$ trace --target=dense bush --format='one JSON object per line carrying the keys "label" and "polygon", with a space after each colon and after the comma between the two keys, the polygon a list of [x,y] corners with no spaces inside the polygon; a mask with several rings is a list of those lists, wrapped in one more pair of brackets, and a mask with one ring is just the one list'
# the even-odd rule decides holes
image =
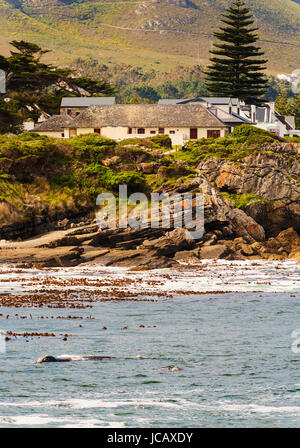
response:
{"label": "dense bush", "polygon": [[156,135],[150,138],[150,140],[154,143],[156,147],[163,148],[167,148],[171,149],[172,147],[172,142],[171,138],[168,135],[162,134],[158,135]]}
{"label": "dense bush", "polygon": [[121,173],[117,173],[111,170],[107,170],[103,176],[101,180],[103,182],[103,186],[109,190],[118,191],[120,185],[127,185],[129,191],[143,190],[145,186],[145,181],[144,176],[140,173],[136,171],[130,171]]}
{"label": "dense bush", "polygon": [[152,137],[142,138],[144,137],[138,138],[129,138],[120,142],[119,141],[119,146],[137,146],[146,148],[151,149],[158,148],[168,148],[166,149],[172,148],[172,142],[169,136],[168,135],[160,134],[161,135],[156,135]]}
{"label": "dense bush", "polygon": [[117,150],[116,151],[116,155],[120,157],[121,161],[121,163],[136,163],[147,162],[152,160],[152,157],[150,153],[141,148],[140,148],[133,146],[118,146]]}
{"label": "dense bush", "polygon": [[142,148],[149,148],[149,149],[153,148],[154,145],[149,138],[129,138],[119,142],[119,147],[126,146],[130,146],[134,147],[134,146]]}
{"label": "dense bush", "polygon": [[104,159],[111,156],[115,155],[115,148],[117,144],[115,140],[104,138],[96,134],[87,134],[78,136],[69,140],[70,145],[76,149],[73,151],[74,157],[82,161],[89,163],[95,162],[99,162]]}
{"label": "dense bush", "polygon": [[267,131],[247,124],[243,124],[241,125],[236,127],[232,133],[231,132],[231,136],[235,139],[237,139],[240,141],[247,141],[249,138],[260,137],[262,142],[264,136],[269,142],[271,137],[273,141],[277,139],[276,136],[275,136],[271,134]]}
{"label": "dense bush", "polygon": [[[234,161],[238,161],[252,154],[265,149],[276,141],[277,137],[264,130],[245,124],[239,126],[229,135],[215,139],[207,139],[203,138],[196,141],[190,141],[188,144],[188,149],[193,155],[188,159],[192,162],[196,162],[202,159],[218,158],[223,159],[228,159]],[[187,152],[184,158],[188,161]]]}
{"label": "dense bush", "polygon": [[61,163],[66,163],[67,159],[68,147],[63,143],[59,143],[52,139],[50,139],[45,136],[40,136],[32,133],[28,133],[17,136],[12,136],[8,137],[4,135],[0,136],[0,172],[12,175],[19,181],[30,182],[35,176],[48,176],[60,169]]}

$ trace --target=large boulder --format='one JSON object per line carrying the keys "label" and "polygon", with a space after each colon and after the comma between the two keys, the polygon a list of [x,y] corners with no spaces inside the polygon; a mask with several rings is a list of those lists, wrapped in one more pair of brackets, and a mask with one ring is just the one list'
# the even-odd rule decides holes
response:
{"label": "large boulder", "polygon": [[202,247],[200,251],[200,255],[201,259],[217,259],[224,258],[229,252],[229,250],[227,246],[222,244],[218,244],[216,245],[210,246],[206,246]]}
{"label": "large boulder", "polygon": [[168,232],[163,236],[155,240],[150,241],[148,240],[144,241],[141,247],[143,249],[154,250],[157,256],[163,256],[172,257],[176,252],[191,249],[194,247],[195,241],[189,238],[189,233],[186,229],[178,228],[170,232]]}
{"label": "large boulder", "polygon": [[237,234],[249,240],[261,241],[265,241],[265,232],[262,226],[240,209],[232,209],[232,224]]}
{"label": "large boulder", "polygon": [[280,233],[276,238],[276,239],[284,249],[288,252],[295,250],[300,250],[300,237],[296,231],[291,227],[291,228],[285,230]]}

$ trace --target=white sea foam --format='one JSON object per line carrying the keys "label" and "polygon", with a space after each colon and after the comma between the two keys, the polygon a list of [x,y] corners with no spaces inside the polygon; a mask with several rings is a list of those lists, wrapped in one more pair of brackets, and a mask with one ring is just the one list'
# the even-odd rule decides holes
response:
{"label": "white sea foam", "polygon": [[[254,261],[200,260],[199,269],[170,270],[166,269],[158,271],[138,272],[129,272],[124,268],[95,266],[68,268],[59,268],[40,271],[36,270],[20,270],[17,276],[19,281],[12,281],[16,276],[15,272],[10,272],[11,267],[1,267],[0,272],[1,283],[0,288],[1,292],[11,292],[12,287],[15,294],[32,290],[32,281],[38,287],[39,283],[50,277],[61,280],[86,279],[90,281],[101,280],[107,282],[107,286],[101,284],[101,291],[108,291],[111,287],[111,281],[129,279],[135,282],[126,286],[127,290],[142,294],[146,291],[153,292],[188,291],[195,292],[223,291],[244,292],[256,291],[273,292],[300,292],[300,263],[292,261]],[[94,290],[94,285],[76,285],[77,291]],[[59,286],[63,292],[73,286]],[[57,289],[57,286],[48,285],[46,290]],[[164,274],[168,274],[168,278],[164,278]],[[121,285],[118,289],[123,290]]]}
{"label": "white sea foam", "polygon": [[300,415],[300,406],[272,406],[262,405],[254,403],[248,404],[232,404],[229,402],[219,402],[219,408],[222,410],[231,412],[252,413],[260,413],[267,414],[278,413],[282,413],[295,414]]}
{"label": "white sea foam", "polygon": [[[34,402],[20,403],[1,403],[1,405],[6,404],[12,406],[33,406],[48,407],[64,406],[68,409],[79,410],[96,408],[99,409],[106,409],[132,407],[135,409],[140,407],[181,410],[194,410],[206,412],[224,412],[243,415],[260,414],[272,415],[272,414],[300,415],[300,406],[273,406],[263,405],[256,403],[246,403],[248,404],[237,403],[227,400],[214,402],[209,404],[193,402],[185,399],[180,399],[173,402],[169,402],[164,400],[154,399],[137,398],[135,399],[114,400],[92,399],[72,399],[65,401]],[[118,428],[125,427],[127,423],[117,421],[118,416],[111,413],[101,416],[101,419],[93,418],[86,414],[86,417],[67,416],[53,417],[42,412],[41,414],[13,415],[0,416],[0,426],[42,426],[79,427],[111,427]],[[147,422],[147,418],[140,417],[140,424]]]}
{"label": "white sea foam", "polygon": [[46,414],[28,414],[26,415],[0,416],[0,424],[2,427],[7,425],[12,426],[21,427],[30,426],[28,427],[39,426],[54,427],[58,426],[64,428],[83,428],[104,427],[121,428],[126,426],[125,422],[111,421],[106,421],[94,418],[77,418],[73,416],[59,417],[52,417]]}

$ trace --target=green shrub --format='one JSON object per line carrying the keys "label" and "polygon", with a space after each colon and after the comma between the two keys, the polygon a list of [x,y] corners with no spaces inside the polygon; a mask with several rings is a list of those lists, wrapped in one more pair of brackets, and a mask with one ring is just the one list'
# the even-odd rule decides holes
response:
{"label": "green shrub", "polygon": [[172,142],[169,136],[162,134],[158,134],[160,135],[155,135],[152,137],[130,138],[123,140],[119,142],[119,146],[130,146],[143,147],[151,149],[155,149],[166,148],[171,149],[172,147]]}
{"label": "green shrub", "polygon": [[241,125],[236,127],[232,133],[231,134],[232,137],[241,141],[247,141],[249,137],[256,136],[266,136],[271,137],[273,141],[276,140],[276,137],[267,131],[248,124],[243,124]]}
{"label": "green shrub", "polygon": [[151,140],[150,138],[129,138],[119,142],[119,147],[128,146],[132,147],[147,148],[152,149],[155,145]]}
{"label": "green shrub", "polygon": [[236,194],[225,192],[220,192],[223,197],[223,198],[228,200],[237,208],[243,209],[244,208],[248,205],[257,201],[258,201],[262,202],[266,200],[262,197],[252,193],[248,193]]}
{"label": "green shrub", "polygon": [[107,170],[101,179],[105,188],[110,189],[114,191],[118,191],[120,185],[127,185],[129,191],[140,190],[144,189],[145,185],[145,180],[144,176],[140,173],[136,171],[130,171],[121,173],[117,173],[111,170]]}
{"label": "green shrub", "polygon": [[286,136],[284,137],[287,142],[289,142],[300,143],[300,136],[295,135],[293,136]]}
{"label": "green shrub", "polygon": [[146,151],[143,149],[133,146],[132,147],[126,146],[119,146],[116,150],[116,155],[120,157],[122,162],[125,163],[136,163],[147,162],[152,160],[152,156]]}
{"label": "green shrub", "polygon": [[104,138],[96,134],[87,134],[78,136],[69,140],[69,144],[75,148],[74,152],[74,156],[82,161],[91,162],[97,162],[109,157],[115,155],[115,148],[117,144],[115,140]]}
{"label": "green shrub", "polygon": [[215,139],[207,139],[203,138],[196,141],[192,141],[188,142],[188,150],[185,154],[182,160],[187,160],[189,151],[194,155],[190,158],[196,162],[199,160],[206,160],[211,158],[226,159],[237,162],[252,154],[254,154],[262,150],[266,150],[266,146],[272,144],[277,138],[268,132],[250,125],[244,124],[239,126],[229,135]]}
{"label": "green shrub", "polygon": [[247,144],[252,145],[259,145],[270,144],[274,143],[274,138],[270,135],[260,134],[256,134],[258,135],[252,134],[254,135],[249,135],[249,137],[247,139]]}
{"label": "green shrub", "polygon": [[151,140],[155,145],[155,147],[160,148],[166,148],[171,149],[172,147],[172,141],[169,135],[162,134],[158,134],[150,138],[150,142]]}

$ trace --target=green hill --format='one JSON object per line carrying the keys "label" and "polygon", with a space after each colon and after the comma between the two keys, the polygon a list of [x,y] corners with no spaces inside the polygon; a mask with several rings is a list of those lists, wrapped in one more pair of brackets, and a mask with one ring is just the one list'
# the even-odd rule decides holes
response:
{"label": "green hill", "polygon": [[[230,4],[232,0],[147,0],[141,1],[107,0],[0,0],[0,51],[8,52],[8,42],[13,39],[23,39],[33,41],[54,51],[48,56],[53,62],[66,65],[76,58],[94,58],[101,63],[125,63],[165,71],[180,64],[206,64],[212,43],[212,31],[218,27],[220,13]],[[261,45],[265,50],[269,59],[269,73],[288,72],[300,67],[300,0],[247,0],[257,20],[260,30]]]}

